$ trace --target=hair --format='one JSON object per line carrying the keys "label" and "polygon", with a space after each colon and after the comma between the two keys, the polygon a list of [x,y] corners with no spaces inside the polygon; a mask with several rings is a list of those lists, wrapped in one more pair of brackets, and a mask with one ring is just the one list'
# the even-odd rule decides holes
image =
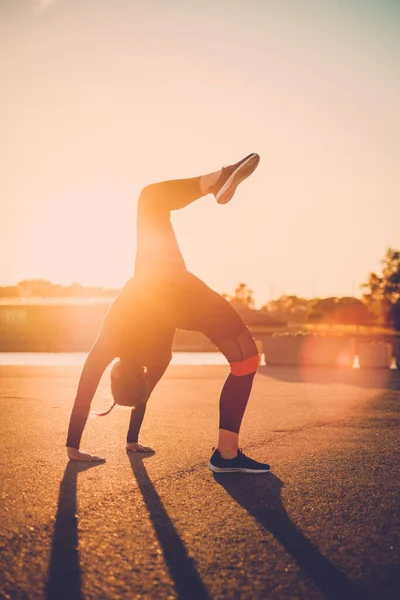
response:
{"label": "hair", "polygon": [[111,386],[111,390],[114,402],[110,408],[104,412],[95,414],[98,416],[105,416],[111,412],[115,405],[134,408],[146,402],[148,398],[147,371],[144,366],[128,362],[126,363],[119,360],[113,366],[110,373]]}

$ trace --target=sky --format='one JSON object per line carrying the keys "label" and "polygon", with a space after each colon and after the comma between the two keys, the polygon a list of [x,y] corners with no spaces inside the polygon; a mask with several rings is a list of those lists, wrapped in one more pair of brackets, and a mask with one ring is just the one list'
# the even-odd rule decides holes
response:
{"label": "sky", "polygon": [[308,297],[359,295],[370,271],[378,271],[387,247],[400,248],[400,0],[92,0],[0,0],[0,285],[12,285],[23,279],[40,278],[59,283],[120,287],[132,276],[136,241],[136,201],[142,187],[154,181],[195,176],[214,171],[254,151],[262,156],[257,172],[239,188],[231,204],[219,206],[211,194],[172,216],[173,224],[189,269],[220,293],[232,293],[238,282],[246,282],[254,292],[257,307],[285,293]]}

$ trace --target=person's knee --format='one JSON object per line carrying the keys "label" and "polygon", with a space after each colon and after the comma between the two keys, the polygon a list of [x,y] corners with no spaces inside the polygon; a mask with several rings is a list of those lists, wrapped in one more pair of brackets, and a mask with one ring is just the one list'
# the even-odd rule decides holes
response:
{"label": "person's knee", "polygon": [[240,348],[243,359],[248,359],[255,356],[258,356],[259,352],[255,341],[249,329],[246,327],[237,337],[237,342]]}
{"label": "person's knee", "polygon": [[231,373],[232,375],[242,377],[242,376],[253,375],[257,372],[260,362],[260,357],[258,353],[251,356],[240,361],[236,361],[230,362]]}
{"label": "person's knee", "polygon": [[232,375],[241,376],[253,375],[257,372],[260,362],[260,358],[257,346],[251,333],[247,327],[236,337],[236,340],[240,350],[241,360],[230,360],[231,371]]}
{"label": "person's knee", "polygon": [[245,327],[239,334],[224,342],[218,346],[223,353],[231,366],[231,372],[235,375],[245,375],[257,373],[256,372],[259,366],[260,360],[258,349],[254,339],[247,327]]}
{"label": "person's knee", "polygon": [[155,204],[157,200],[158,195],[157,188],[157,184],[149,184],[143,188],[141,192],[139,197],[139,201],[138,201],[140,205],[146,205],[146,206]]}

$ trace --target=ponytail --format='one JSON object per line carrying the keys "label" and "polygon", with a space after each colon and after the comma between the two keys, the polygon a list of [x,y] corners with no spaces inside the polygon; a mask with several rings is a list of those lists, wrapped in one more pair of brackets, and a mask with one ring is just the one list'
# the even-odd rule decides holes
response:
{"label": "ponytail", "polygon": [[110,408],[103,412],[99,413],[91,413],[91,416],[94,417],[102,417],[108,415],[112,410],[116,404],[115,401],[111,406]]}

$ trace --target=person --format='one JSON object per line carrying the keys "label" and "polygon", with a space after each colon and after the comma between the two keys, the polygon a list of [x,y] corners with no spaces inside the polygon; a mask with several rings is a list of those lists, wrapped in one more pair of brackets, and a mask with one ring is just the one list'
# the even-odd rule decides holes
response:
{"label": "person", "polygon": [[224,298],[187,270],[171,222],[171,211],[179,210],[211,192],[219,204],[225,204],[231,200],[239,184],[254,172],[260,160],[259,154],[253,153],[236,163],[209,174],[188,179],[166,181],[149,185],[142,190],[137,204],[137,251],[133,278],[128,281],[107,312],[97,338],[83,367],[70,419],[66,444],[69,460],[94,461],[105,459],[80,450],[80,441],[90,410],[90,405],[104,371],[115,358],[119,358],[111,370],[111,387],[115,402],[132,406],[126,449],[132,451],[148,451],[152,449],[139,444],[138,438],[149,397],[168,366],[172,357],[172,346],[176,328],[203,332],[224,355],[230,365],[230,372],[223,386],[219,404],[219,428],[218,443],[207,466],[214,472],[236,471],[261,473],[269,471],[269,465],[252,460],[239,449],[239,431],[259,362],[258,349],[250,332],[237,312]]}

